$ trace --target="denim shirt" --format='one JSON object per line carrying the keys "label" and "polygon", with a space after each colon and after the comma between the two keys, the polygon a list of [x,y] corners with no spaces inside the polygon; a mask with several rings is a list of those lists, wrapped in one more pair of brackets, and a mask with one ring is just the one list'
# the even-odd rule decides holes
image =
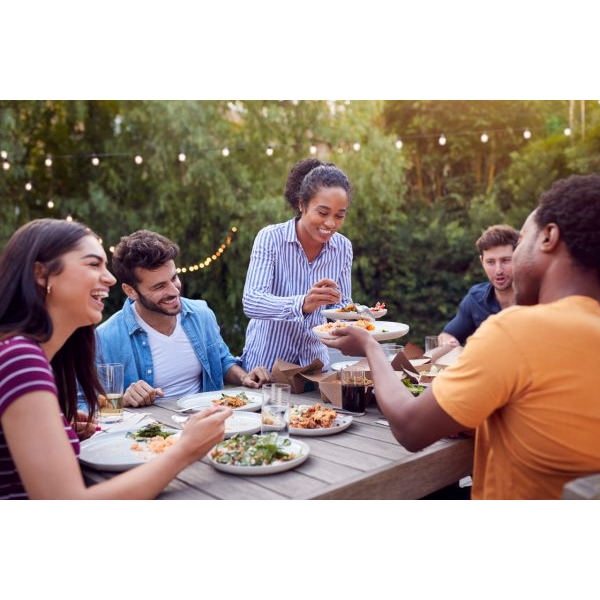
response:
{"label": "denim shirt", "polygon": [[496,298],[494,289],[490,282],[473,285],[461,302],[456,316],[444,327],[443,331],[455,337],[463,346],[469,336],[471,336],[481,324],[485,320],[491,315],[500,312],[501,308]]}
{"label": "denim shirt", "polygon": [[[133,383],[142,379],[154,388],[154,368],[147,334],[139,325],[133,312],[135,309],[130,299],[126,299],[123,308],[96,329],[96,363],[124,363],[124,391]],[[240,363],[231,353],[221,336],[215,315],[205,301],[181,298],[182,311],[181,316],[181,325],[192,345],[195,353],[202,366],[201,392],[224,389],[224,376],[231,367]]]}

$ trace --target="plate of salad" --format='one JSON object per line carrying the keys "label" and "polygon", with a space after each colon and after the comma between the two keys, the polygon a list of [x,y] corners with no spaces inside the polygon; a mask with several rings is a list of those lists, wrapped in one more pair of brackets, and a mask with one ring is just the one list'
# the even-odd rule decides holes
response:
{"label": "plate of salad", "polygon": [[216,445],[207,455],[209,463],[218,470],[228,473],[243,475],[263,475],[272,474],[295,468],[301,464],[307,459],[310,452],[309,446],[301,441],[278,436],[276,431],[265,435],[236,435]]}
{"label": "plate of salad", "polygon": [[211,392],[207,392],[199,393],[183,397],[177,401],[177,405],[181,408],[191,411],[200,411],[210,406],[225,406],[231,408],[235,411],[259,411],[262,405],[262,396],[260,391],[252,391],[241,389],[228,389]]}

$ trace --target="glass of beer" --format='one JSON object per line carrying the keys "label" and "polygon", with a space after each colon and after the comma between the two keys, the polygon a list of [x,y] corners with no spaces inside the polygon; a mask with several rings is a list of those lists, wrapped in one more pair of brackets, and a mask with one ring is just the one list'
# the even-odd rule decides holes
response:
{"label": "glass of beer", "polygon": [[99,409],[98,412],[98,421],[103,424],[119,422],[123,420],[124,367],[120,362],[112,364],[101,364],[97,367],[100,384],[105,393],[98,396]]}
{"label": "glass of beer", "polygon": [[366,379],[365,375],[366,371],[364,367],[351,366],[341,369],[342,405],[342,409],[355,413],[364,413],[366,405]]}

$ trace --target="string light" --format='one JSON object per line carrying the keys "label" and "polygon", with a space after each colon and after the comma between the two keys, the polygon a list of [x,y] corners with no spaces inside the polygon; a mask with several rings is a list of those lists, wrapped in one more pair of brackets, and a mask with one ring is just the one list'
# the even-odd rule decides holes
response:
{"label": "string light", "polygon": [[270,157],[271,156],[273,156],[274,150],[272,147],[268,147],[266,150],[266,155]]}
{"label": "string light", "polygon": [[3,150],[1,151],[0,152],[0,158],[4,160],[6,160],[8,157],[8,155],[7,151]]}
{"label": "string light", "polygon": [[441,146],[445,146],[447,142],[446,138],[443,133],[441,135],[438,140],[439,145]]}
{"label": "string light", "polygon": [[92,157],[91,162],[93,166],[97,166],[100,164],[100,160],[97,156],[93,156],[95,157]]}
{"label": "string light", "polygon": [[47,156],[44,162],[44,163],[46,167],[51,167],[53,163],[51,156]]}
{"label": "string light", "polygon": [[487,133],[484,132],[481,136],[480,138],[481,142],[485,144],[486,143],[489,141],[489,137]]}
{"label": "string light", "polygon": [[47,203],[47,207],[50,209],[54,208],[54,202],[51,200],[50,199]]}
{"label": "string light", "polygon": [[395,146],[397,150],[401,150],[403,146],[403,143],[401,139],[397,139],[395,143]]}
{"label": "string light", "polygon": [[141,165],[143,162],[143,157],[140,155],[136,155],[134,159],[134,161],[137,165]]}
{"label": "string light", "polygon": [[27,182],[24,187],[26,191],[31,191],[33,187],[32,183],[31,182]]}
{"label": "string light", "polygon": [[187,158],[186,154],[184,152],[180,152],[178,155],[178,158],[179,162],[185,162]]}
{"label": "string light", "polygon": [[353,148],[356,152],[360,151],[361,147],[360,143],[356,142],[353,144]]}
{"label": "string light", "polygon": [[317,147],[315,145],[311,145],[309,151],[311,155],[315,155],[317,152]]}
{"label": "string light", "polygon": [[73,217],[70,215],[69,214],[66,218],[66,221],[71,222],[73,221]]}
{"label": "string light", "polygon": [[531,133],[529,129],[525,129],[524,133],[523,131],[523,136],[526,140],[530,139],[532,134]]}
{"label": "string light", "polygon": [[8,161],[3,161],[2,166],[2,168],[6,171],[8,171],[9,170],[11,165],[10,164]]}
{"label": "string light", "polygon": [[571,136],[572,132],[571,128],[569,127],[568,127],[564,129],[564,135],[569,136]]}
{"label": "string light", "polygon": [[230,153],[229,149],[226,147],[222,149],[222,153],[223,157],[228,157]]}
{"label": "string light", "polygon": [[109,249],[109,250],[112,254],[113,252],[114,254],[115,248],[114,246],[110,246]]}

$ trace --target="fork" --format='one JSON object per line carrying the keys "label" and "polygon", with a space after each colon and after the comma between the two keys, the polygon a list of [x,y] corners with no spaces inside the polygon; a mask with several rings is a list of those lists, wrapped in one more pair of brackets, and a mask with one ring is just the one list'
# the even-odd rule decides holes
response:
{"label": "fork", "polygon": [[376,319],[375,318],[372,313],[368,306],[359,304],[355,304],[357,314],[366,317],[367,320],[373,321]]}

